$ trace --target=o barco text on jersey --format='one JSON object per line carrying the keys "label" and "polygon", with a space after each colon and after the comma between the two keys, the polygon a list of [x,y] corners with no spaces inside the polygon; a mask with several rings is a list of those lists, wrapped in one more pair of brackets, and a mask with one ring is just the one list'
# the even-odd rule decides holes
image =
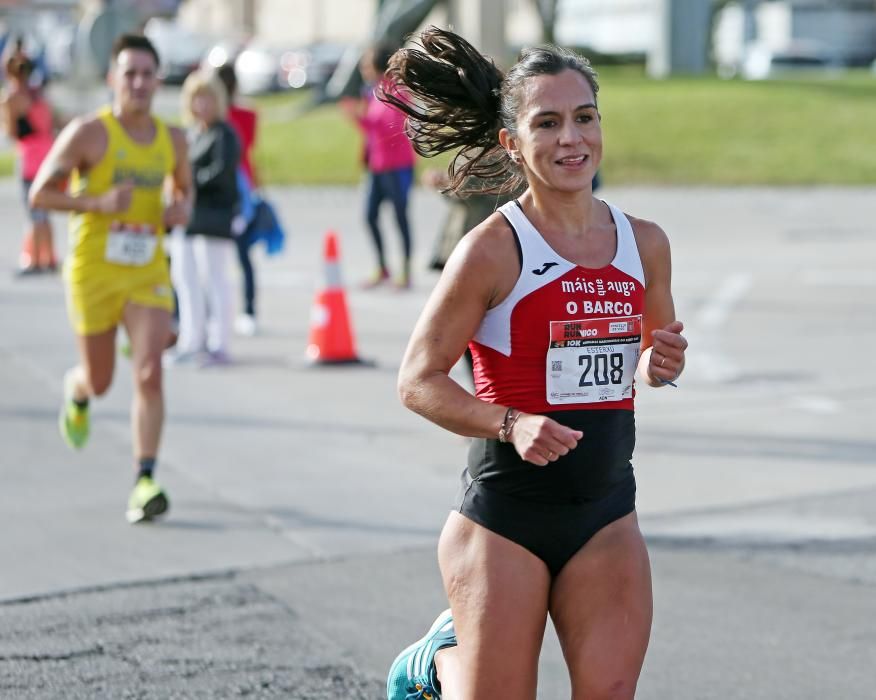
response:
{"label": "o barco text on jersey", "polygon": [[[592,294],[602,297],[610,293],[630,297],[635,289],[635,283],[631,281],[605,281],[601,278],[589,279],[579,277],[574,280],[560,280],[561,290],[565,293],[571,294],[578,293]],[[591,314],[618,315],[632,315],[634,306],[629,302],[605,300],[593,300],[585,299],[580,302],[570,301],[566,303],[566,310],[571,316],[578,313]]]}

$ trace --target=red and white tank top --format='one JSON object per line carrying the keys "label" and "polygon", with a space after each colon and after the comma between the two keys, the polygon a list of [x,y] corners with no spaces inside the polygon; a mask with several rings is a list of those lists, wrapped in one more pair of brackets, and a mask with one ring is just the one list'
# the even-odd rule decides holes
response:
{"label": "red and white tank top", "polygon": [[616,251],[613,260],[603,268],[584,268],[559,256],[529,221],[515,200],[499,208],[513,228],[519,243],[522,260],[520,276],[508,297],[487,312],[469,346],[473,356],[476,396],[482,400],[513,407],[528,413],[597,409],[633,409],[634,377],[640,353],[645,287],[644,272],[631,224],[622,211],[608,203],[616,229]]}

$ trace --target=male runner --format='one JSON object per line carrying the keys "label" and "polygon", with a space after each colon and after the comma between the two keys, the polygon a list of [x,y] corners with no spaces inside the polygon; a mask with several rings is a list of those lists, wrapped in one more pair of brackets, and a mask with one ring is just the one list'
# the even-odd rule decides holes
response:
{"label": "male runner", "polygon": [[157,72],[160,60],[154,47],[144,36],[127,34],[116,39],[107,80],[113,95],[111,106],[71,122],[59,136],[35,178],[29,195],[32,206],[71,212],[69,253],[64,267],[68,310],[77,339],[80,363],[65,374],[60,429],[65,440],[72,448],[81,448],[89,437],[89,398],[106,393],[114,375],[116,325],[123,323],[131,343],[134,392],[131,420],[133,450],[138,477],[128,502],[127,519],[132,523],[149,520],[167,511],[168,497],[153,479],[164,413],[161,356],[169,337],[174,299],[162,245],[165,229],[186,224],[191,210],[192,190],[185,135],[151,115],[152,100],[159,83]]}

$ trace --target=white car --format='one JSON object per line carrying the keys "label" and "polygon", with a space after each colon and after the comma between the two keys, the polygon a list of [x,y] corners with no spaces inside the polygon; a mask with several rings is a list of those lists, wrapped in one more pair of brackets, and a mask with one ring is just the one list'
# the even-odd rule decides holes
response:
{"label": "white car", "polygon": [[834,73],[839,72],[843,65],[836,55],[820,46],[800,45],[793,45],[781,51],[772,50],[764,46],[754,45],[747,52],[741,66],[741,76],[748,80],[763,80],[787,76],[794,73],[811,72],[823,72]]}
{"label": "white car", "polygon": [[238,54],[235,60],[235,69],[240,93],[250,95],[273,91],[322,86],[333,73],[346,49],[344,45],[328,43],[318,43],[295,49],[255,42],[249,45]]}
{"label": "white car", "polygon": [[198,68],[215,41],[210,37],[193,31],[171,20],[154,17],[145,24],[144,33],[152,42],[160,57],[159,73],[164,82],[170,84],[181,84],[190,72]]}
{"label": "white car", "polygon": [[288,49],[259,43],[254,43],[249,45],[239,53],[234,63],[239,93],[246,95],[252,95],[275,91],[289,88],[288,84],[284,84],[282,64],[284,56],[292,53]]}

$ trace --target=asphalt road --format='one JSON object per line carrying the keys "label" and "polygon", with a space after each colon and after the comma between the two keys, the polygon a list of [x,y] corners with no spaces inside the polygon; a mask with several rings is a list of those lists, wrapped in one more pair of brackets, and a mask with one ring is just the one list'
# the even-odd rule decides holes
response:
{"label": "asphalt road", "polygon": [[[395,375],[409,331],[436,277],[424,268],[444,207],[438,196],[418,190],[412,207],[418,259],[413,291],[359,290],[372,265],[357,190],[324,189],[272,192],[289,230],[288,251],[275,259],[259,255],[262,334],[234,341],[234,365],[207,370],[177,368],[167,374],[168,420],[158,474],[172,498],[171,516],[152,526],[129,527],[122,516],[131,480],[128,411],[131,393],[126,361],[119,357],[115,387],[94,405],[92,442],[75,455],[62,444],[55,427],[63,372],[75,359],[58,277],[17,280],[0,273],[0,474],[0,698],[378,698],[389,662],[445,605],[433,551],[465,456],[465,442],[404,411],[394,395]],[[606,189],[602,195],[628,211],[663,224],[673,243],[675,304],[691,342],[688,368],[677,389],[639,391],[636,460],[640,517],[654,567],[655,624],[637,697],[647,700],[873,698],[876,661],[876,435],[876,383],[868,357],[876,342],[876,200],[871,189]],[[304,359],[313,295],[322,278],[321,240],[330,227],[340,233],[342,265],[359,353],[371,366],[312,369]],[[0,182],[6,233],[0,240],[0,269],[12,270],[23,220],[16,183]],[[568,698],[568,684],[557,644],[549,633],[542,660],[539,698]],[[387,239],[392,261],[399,248],[391,228]]]}

